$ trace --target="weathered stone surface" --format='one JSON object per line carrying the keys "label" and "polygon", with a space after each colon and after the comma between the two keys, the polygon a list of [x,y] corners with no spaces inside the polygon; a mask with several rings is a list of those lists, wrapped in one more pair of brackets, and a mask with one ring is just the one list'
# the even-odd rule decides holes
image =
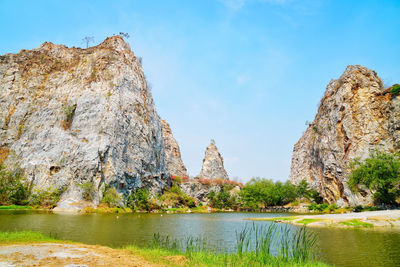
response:
{"label": "weathered stone surface", "polygon": [[213,192],[218,193],[223,189],[221,185],[212,184],[208,185],[206,184],[202,184],[196,181],[189,181],[191,182],[186,182],[179,184],[179,185],[182,190],[182,192],[189,196],[193,197],[198,203],[203,203],[204,205],[208,205],[209,201],[208,196],[211,191],[215,191]]}
{"label": "weathered stone surface", "polygon": [[164,143],[164,147],[166,155],[166,159],[169,173],[172,175],[184,177],[188,177],[187,170],[182,160],[179,146],[173,135],[169,124],[165,120],[161,120],[163,133]]}
{"label": "weathered stone surface", "polygon": [[[100,45],[86,49],[72,48],[46,43],[30,51],[22,50],[17,54],[7,54],[0,57],[0,148],[9,152],[4,164],[8,166],[17,165],[23,169],[27,178],[37,189],[65,189],[60,205],[80,201],[82,197],[78,184],[92,182],[96,189],[95,204],[101,199],[104,186],[109,184],[122,193],[126,193],[135,188],[145,186],[153,192],[159,192],[170,180],[167,169],[161,123],[156,111],[140,62],[120,36],[108,38]],[[65,208],[72,207],[66,204]]]}
{"label": "weathered stone surface", "polygon": [[223,163],[223,159],[214,143],[215,142],[211,142],[209,146],[207,147],[205,152],[205,156],[203,160],[202,168],[200,173],[198,176],[203,178],[212,179],[220,178],[223,179],[229,179],[228,175],[224,167]]}
{"label": "weathered stone surface", "polygon": [[359,65],[349,66],[338,80],[332,80],[328,85],[324,96],[321,101],[317,114],[314,120],[294,147],[290,179],[292,183],[296,184],[305,179],[320,192],[326,202],[347,205],[367,204],[372,202],[370,190],[365,190],[358,194],[354,194],[349,190],[347,183],[349,172],[349,163],[356,158],[364,159],[369,156],[371,150],[377,149],[383,151],[394,151],[399,149],[399,138],[400,100],[383,89],[382,81],[375,72]]}

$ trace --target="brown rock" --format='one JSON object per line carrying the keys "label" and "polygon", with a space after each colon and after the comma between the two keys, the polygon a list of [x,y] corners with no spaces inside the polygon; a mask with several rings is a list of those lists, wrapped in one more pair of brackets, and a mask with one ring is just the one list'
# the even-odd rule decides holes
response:
{"label": "brown rock", "polygon": [[164,143],[164,147],[166,155],[167,167],[170,174],[172,175],[184,177],[188,177],[187,170],[182,160],[179,146],[173,135],[169,124],[165,120],[161,120],[163,133]]}
{"label": "brown rock", "polygon": [[328,85],[324,96],[321,101],[317,115],[294,147],[290,179],[292,183],[297,184],[303,179],[307,180],[312,186],[317,189],[328,203],[337,203],[341,205],[371,204],[371,193],[368,189],[358,194],[354,194],[349,190],[347,183],[349,172],[349,163],[356,158],[364,159],[369,156],[371,150],[378,149],[384,151],[393,151],[399,148],[399,138],[400,100],[384,90],[381,79],[377,76],[376,72],[359,65],[349,66],[338,80],[332,80]]}

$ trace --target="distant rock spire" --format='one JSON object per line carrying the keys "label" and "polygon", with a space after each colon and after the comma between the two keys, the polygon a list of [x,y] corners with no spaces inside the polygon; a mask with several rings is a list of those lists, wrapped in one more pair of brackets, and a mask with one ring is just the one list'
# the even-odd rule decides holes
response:
{"label": "distant rock spire", "polygon": [[165,153],[166,153],[167,168],[171,175],[186,177],[188,176],[187,170],[182,160],[179,146],[173,135],[169,124],[165,120],[161,120],[163,132],[164,144]]}
{"label": "distant rock spire", "polygon": [[213,179],[219,178],[224,179],[229,179],[229,177],[224,167],[223,163],[223,159],[217,148],[215,144],[215,141],[212,139],[209,146],[206,149],[202,167],[200,174],[198,176],[202,178]]}

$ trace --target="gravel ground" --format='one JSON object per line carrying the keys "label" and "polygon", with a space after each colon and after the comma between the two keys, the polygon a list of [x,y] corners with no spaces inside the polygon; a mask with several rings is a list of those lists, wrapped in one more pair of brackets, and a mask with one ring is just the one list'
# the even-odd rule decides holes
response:
{"label": "gravel ground", "polygon": [[0,267],[21,266],[66,266],[70,267],[99,266],[142,266],[146,267],[155,266],[163,266],[155,264],[149,262],[127,250],[107,248],[108,247],[79,244],[45,243],[27,243],[22,244],[0,245]]}
{"label": "gravel ground", "polygon": [[[382,211],[370,211],[355,213],[355,212],[339,214],[306,215],[295,216],[291,216],[288,220],[283,219],[282,217],[274,219],[275,218],[255,218],[252,220],[266,220],[284,223],[288,223],[298,225],[305,225],[313,227],[321,227],[330,226],[348,228],[357,227],[361,227],[373,229],[376,227],[382,227],[386,228],[399,227],[400,229],[400,210],[384,210]],[[355,219],[357,221],[354,223]]]}

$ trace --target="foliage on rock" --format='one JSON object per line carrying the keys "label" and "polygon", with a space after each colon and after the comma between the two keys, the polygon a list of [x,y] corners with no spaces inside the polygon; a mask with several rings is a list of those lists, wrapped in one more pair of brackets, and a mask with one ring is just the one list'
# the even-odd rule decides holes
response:
{"label": "foliage on rock", "polygon": [[356,192],[359,190],[360,185],[363,185],[372,190],[373,190],[374,201],[378,204],[384,203],[387,204],[397,204],[396,200],[400,195],[400,154],[385,153],[378,151],[373,151],[369,157],[362,161],[359,159],[355,159],[351,164],[351,174],[348,183],[352,190]]}

